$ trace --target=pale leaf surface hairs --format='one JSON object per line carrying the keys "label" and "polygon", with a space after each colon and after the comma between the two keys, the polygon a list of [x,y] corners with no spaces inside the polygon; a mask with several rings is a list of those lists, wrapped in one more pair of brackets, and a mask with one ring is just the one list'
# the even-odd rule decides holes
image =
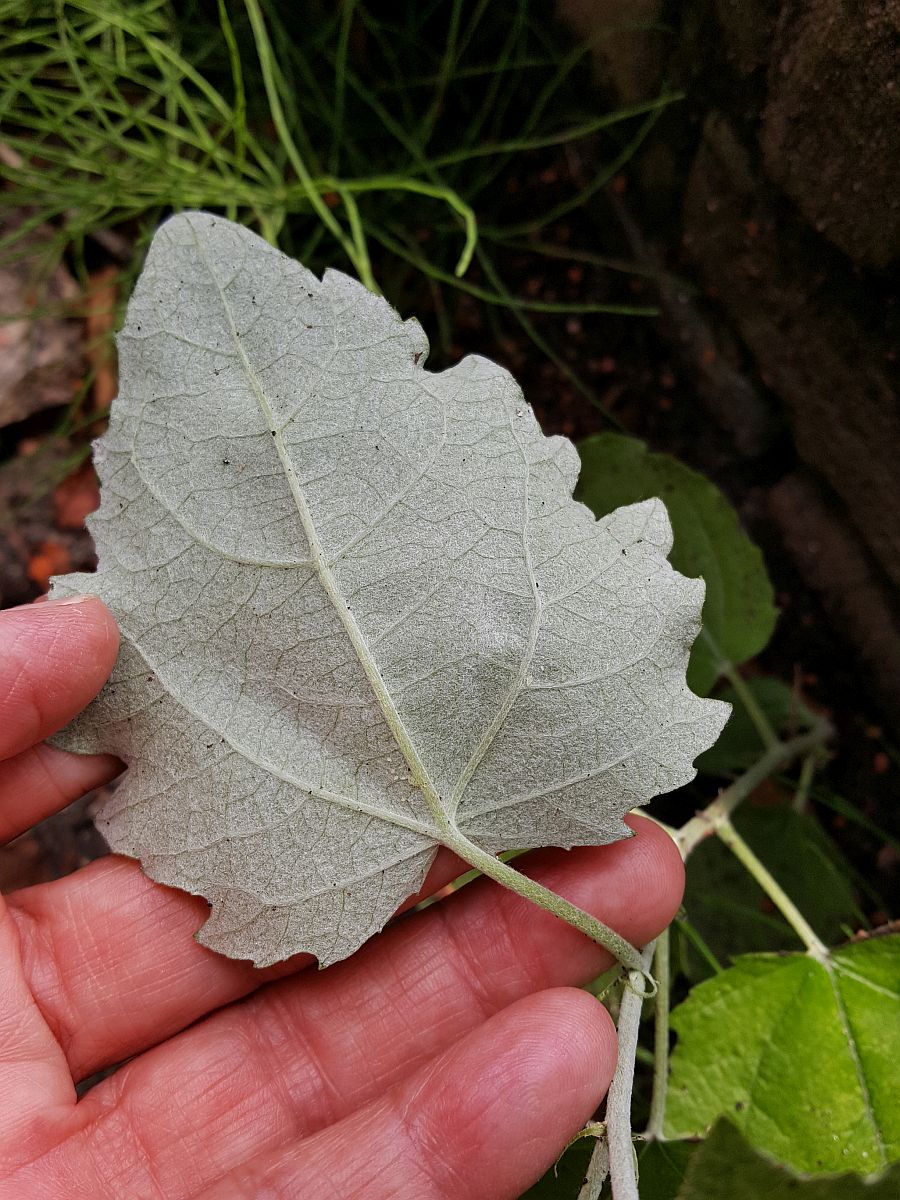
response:
{"label": "pale leaf surface hairs", "polygon": [[138,858],[151,878],[206,897],[213,909],[198,938],[217,951],[263,965],[308,950],[324,965],[351,954],[421,885],[439,844],[495,852],[523,846],[600,844],[626,836],[625,812],[693,778],[693,758],[716,740],[728,706],[692,695],[684,681],[688,652],[699,626],[704,584],[678,575],[666,561],[672,538],[665,507],[652,499],[598,520],[571,496],[580,464],[569,440],[545,436],[508,372],[478,355],[436,374],[424,369],[429,345],[420,326],[343,274],[329,270],[321,281],[245,228],[206,213],[172,217],[156,234],[118,339],[122,388],[96,453],[103,503],[89,523],[99,554],[99,572],[57,580],[56,592],[93,591],[113,609],[122,630],[122,650],[111,680],[93,705],[61,736],[68,748],[119,754],[130,770],[96,819],[114,850]]}

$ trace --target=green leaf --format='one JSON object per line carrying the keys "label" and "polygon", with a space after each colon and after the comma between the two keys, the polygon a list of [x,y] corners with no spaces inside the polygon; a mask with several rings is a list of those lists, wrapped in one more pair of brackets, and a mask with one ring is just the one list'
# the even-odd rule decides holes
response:
{"label": "green leaf", "polygon": [[[732,704],[732,711],[728,723],[714,746],[698,758],[696,765],[699,771],[706,774],[727,775],[739,773],[751,767],[765,750],[757,728],[741,698],[731,686],[717,691],[717,697]],[[743,683],[774,730],[786,736],[792,736],[813,726],[816,720],[808,708],[792,690],[779,680],[763,677],[755,677]]]}
{"label": "green leaf", "polygon": [[671,1017],[678,1039],[673,1055],[666,1130],[672,1136],[701,1136],[720,1115],[733,1120],[752,1145],[796,1170],[813,1175],[849,1170],[868,1175],[878,1172],[900,1157],[900,936],[886,936],[853,943],[833,952],[825,963],[803,954],[747,956],[720,974],[696,986]]}
{"label": "green leaf", "polygon": [[719,663],[723,657],[737,665],[763,650],[771,635],[777,615],[772,587],[760,552],[741,529],[736,512],[716,486],[700,474],[670,456],[650,452],[642,441],[608,432],[585,439],[578,446],[584,468],[575,494],[600,517],[621,505],[659,496],[665,503],[673,526],[674,540],[671,562],[687,576],[702,576],[706,583],[706,598],[703,610],[703,634],[694,646],[688,674],[689,685],[699,694],[707,694],[720,673]]}
{"label": "green leaf", "polygon": [[892,1168],[878,1180],[866,1183],[859,1175],[845,1174],[816,1179],[803,1178],[755,1152],[730,1121],[722,1120],[717,1123],[688,1166],[684,1185],[676,1200],[897,1200],[900,1195],[900,1167]]}
{"label": "green leaf", "polygon": [[97,575],[67,577],[59,591],[96,591],[116,614],[123,639],[119,660],[107,688],[61,739],[73,749],[115,752],[131,769],[97,821],[114,850],[139,858],[152,879],[207,897],[213,910],[198,939],[217,951],[265,965],[306,950],[325,965],[353,953],[420,887],[440,844],[515,884],[492,855],[520,846],[601,844],[627,836],[626,811],[694,778],[693,759],[716,739],[727,706],[692,695],[684,681],[689,648],[699,626],[702,585],[675,572],[666,560],[672,530],[658,500],[622,509],[599,522],[571,497],[580,462],[570,442],[544,436],[513,378],[498,365],[474,355],[438,374],[423,369],[429,345],[421,328],[339,271],[317,277],[238,224],[199,212],[172,217],[156,234],[118,339],[122,387],[97,454],[103,502],[90,523],[100,557]]}
{"label": "green leaf", "polygon": [[[849,867],[814,817],[786,806],[752,807],[741,808],[733,819],[739,833],[764,862],[826,943],[841,941],[862,919],[849,878]],[[800,944],[794,931],[768,900],[763,890],[724,844],[713,836],[698,845],[688,860],[684,905],[687,916],[716,958],[723,962],[741,954],[770,950],[792,949]],[[683,947],[682,965],[691,980],[709,975],[709,965],[692,946]]]}
{"label": "green leaf", "polygon": [[644,1143],[638,1149],[640,1200],[676,1200],[690,1162],[702,1144],[696,1141],[672,1140],[668,1141],[655,1141]]}

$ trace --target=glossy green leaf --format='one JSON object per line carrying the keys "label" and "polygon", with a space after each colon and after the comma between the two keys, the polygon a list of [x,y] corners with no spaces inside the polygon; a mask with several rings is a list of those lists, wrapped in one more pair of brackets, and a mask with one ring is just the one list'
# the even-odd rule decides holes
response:
{"label": "glossy green leaf", "polygon": [[693,989],[687,1000],[672,1012],[672,1025],[678,1035],[672,1065],[666,1125],[671,1136],[703,1135],[720,1115],[733,1121],[752,1145],[798,1171],[814,1175],[848,1170],[869,1175],[900,1158],[900,936],[885,936],[850,944],[834,952],[824,964],[805,954],[749,956]]}
{"label": "glossy green leaf", "polygon": [[690,686],[700,694],[707,694],[720,672],[718,664],[723,656],[737,665],[763,650],[771,635],[777,614],[772,589],[760,551],[743,531],[733,508],[714,483],[670,456],[650,452],[642,441],[616,434],[606,433],[587,438],[578,445],[584,468],[575,494],[600,517],[620,506],[658,496],[666,504],[675,534],[671,561],[684,575],[704,577],[707,587],[703,616],[704,633],[694,646],[688,676]]}
{"label": "glossy green leaf", "polygon": [[723,1120],[716,1124],[709,1136],[700,1146],[687,1169],[686,1180],[676,1200],[897,1200],[900,1195],[900,1167],[893,1167],[879,1180],[868,1182],[853,1173],[814,1179],[802,1177],[754,1151],[731,1122]]}

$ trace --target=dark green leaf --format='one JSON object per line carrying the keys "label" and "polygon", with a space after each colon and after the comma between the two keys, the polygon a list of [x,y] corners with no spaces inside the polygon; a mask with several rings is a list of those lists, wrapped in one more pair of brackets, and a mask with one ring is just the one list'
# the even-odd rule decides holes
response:
{"label": "dark green leaf", "polygon": [[552,1168],[520,1198],[523,1200],[576,1200],[584,1180],[592,1152],[596,1143],[594,1137],[583,1137],[571,1144]]}
{"label": "dark green leaf", "polygon": [[[758,732],[742,700],[730,686],[716,693],[718,697],[732,704],[732,711],[728,722],[717,742],[696,760],[697,769],[705,774],[728,775],[744,771],[754,764],[765,749]],[[814,722],[814,718],[807,707],[792,690],[779,680],[760,677],[745,681],[745,686],[775,731],[790,736],[809,728]]]}
{"label": "dark green leaf", "polygon": [[900,1168],[895,1167],[878,1181],[866,1184],[859,1176],[848,1174],[816,1179],[804,1179],[755,1152],[732,1124],[723,1120],[718,1122],[691,1161],[682,1190],[678,1194],[678,1200],[805,1200],[896,1200],[900,1195]]}
{"label": "dark green leaf", "polygon": [[697,1141],[674,1140],[665,1142],[655,1141],[646,1143],[638,1149],[640,1200],[676,1200],[690,1162],[702,1144]]}
{"label": "dark green leaf", "polygon": [[735,511],[716,486],[704,477],[670,456],[649,452],[642,441],[606,432],[583,440],[578,447],[584,465],[575,495],[601,516],[621,505],[659,496],[667,507],[674,531],[673,564],[686,575],[704,577],[707,589],[703,613],[704,633],[694,645],[687,680],[698,694],[707,694],[720,672],[718,664],[722,657],[739,664],[765,648],[774,627],[776,612],[772,588],[759,550],[741,529]]}

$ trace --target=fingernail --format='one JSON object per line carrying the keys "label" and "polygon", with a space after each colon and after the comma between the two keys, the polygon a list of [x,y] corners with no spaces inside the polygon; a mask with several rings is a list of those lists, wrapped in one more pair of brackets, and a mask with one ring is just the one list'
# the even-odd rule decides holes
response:
{"label": "fingernail", "polygon": [[99,599],[96,595],[88,593],[73,596],[51,597],[47,597],[45,603],[58,606],[82,604],[87,601]]}

